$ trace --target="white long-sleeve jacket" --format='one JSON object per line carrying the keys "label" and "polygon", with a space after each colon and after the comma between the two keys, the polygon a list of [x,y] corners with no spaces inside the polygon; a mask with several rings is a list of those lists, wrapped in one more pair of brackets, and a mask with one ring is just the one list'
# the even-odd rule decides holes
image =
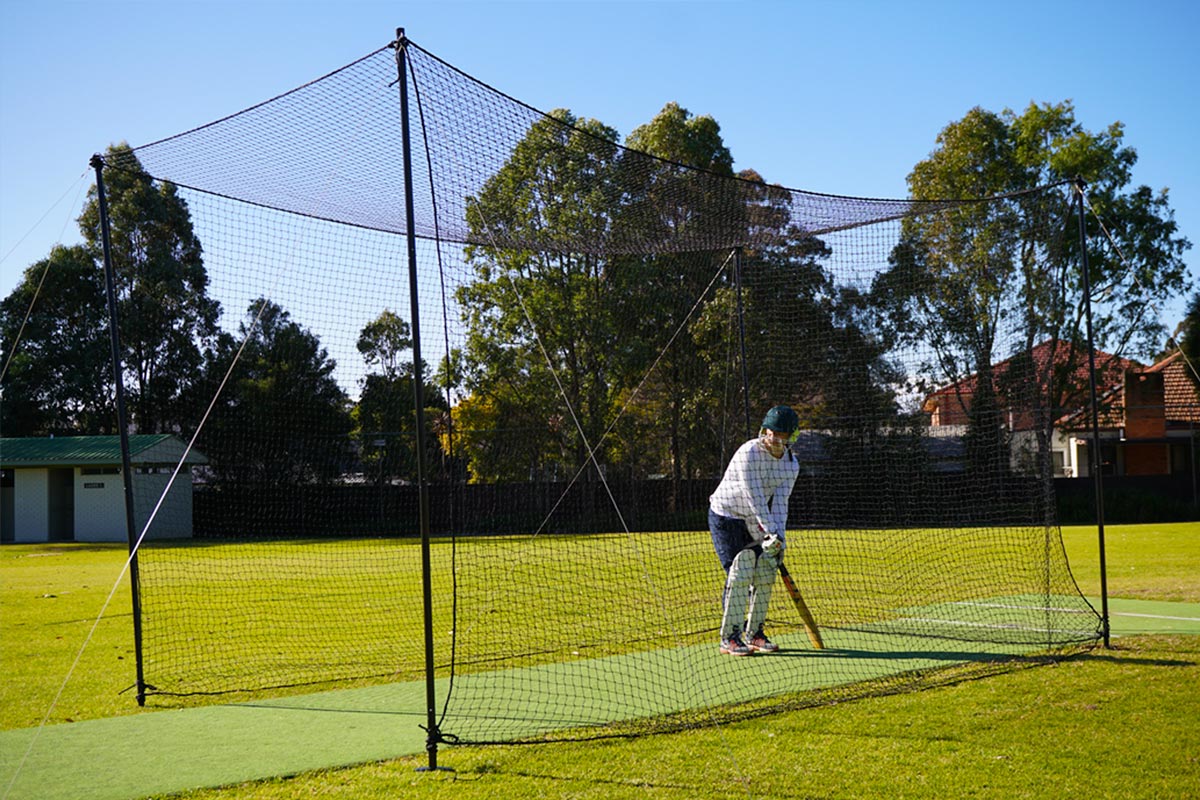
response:
{"label": "white long-sleeve jacket", "polygon": [[799,465],[790,449],[786,449],[782,458],[776,460],[755,437],[740,446],[729,462],[722,480],[710,498],[710,509],[723,516],[743,519],[752,537],[759,542],[768,532],[784,537],[787,520],[789,498],[799,473]]}

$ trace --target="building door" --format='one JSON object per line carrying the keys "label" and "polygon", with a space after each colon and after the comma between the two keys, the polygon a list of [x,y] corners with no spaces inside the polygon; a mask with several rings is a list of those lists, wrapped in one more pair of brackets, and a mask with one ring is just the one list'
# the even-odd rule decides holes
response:
{"label": "building door", "polygon": [[74,515],[75,511],[74,492],[74,468],[50,468],[48,472],[48,537],[50,541],[74,541]]}
{"label": "building door", "polygon": [[15,493],[15,478],[13,469],[2,469],[0,473],[0,542],[7,543],[15,540],[15,513],[14,509]]}

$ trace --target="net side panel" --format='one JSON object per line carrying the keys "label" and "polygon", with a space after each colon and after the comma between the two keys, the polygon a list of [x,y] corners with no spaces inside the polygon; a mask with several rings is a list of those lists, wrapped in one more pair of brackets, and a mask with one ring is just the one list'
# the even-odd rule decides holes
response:
{"label": "net side panel", "polygon": [[[188,429],[208,463],[193,470],[195,541],[147,545],[141,565],[147,680],[163,693],[221,695],[324,683],[422,680],[418,489],[412,324],[420,325],[437,664],[447,731],[468,742],[509,740],[568,729],[587,737],[615,725],[646,731],[799,692],[844,698],[899,685],[947,664],[1012,660],[1095,640],[1099,621],[1072,581],[1055,523],[1049,466],[1054,440],[1055,331],[1022,313],[1021,297],[1061,267],[1064,203],[1054,191],[970,204],[832,198],[690,169],[623,148],[603,128],[565,113],[541,115],[412,47],[408,50],[416,142],[417,321],[411,318],[394,52],[388,47],[305,87],[201,129],[132,151],[149,174],[180,186],[201,244],[223,334],[209,341]],[[786,561],[825,636],[826,652],[815,652],[781,583],[776,581],[766,626],[786,655],[754,659],[754,679],[716,651],[725,577],[707,530],[708,499],[767,408],[784,402],[797,410],[801,426],[788,451],[798,473],[788,501]]]}

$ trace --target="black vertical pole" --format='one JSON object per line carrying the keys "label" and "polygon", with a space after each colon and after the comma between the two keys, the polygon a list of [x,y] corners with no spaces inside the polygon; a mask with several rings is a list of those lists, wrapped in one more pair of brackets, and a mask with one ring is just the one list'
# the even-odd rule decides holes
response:
{"label": "black vertical pole", "polygon": [[749,397],[748,372],[746,349],[742,286],[743,248],[739,246],[735,250],[734,267],[740,352],[742,375],[743,401],[747,436],[753,435]]}
{"label": "black vertical pole", "polygon": [[1090,280],[1085,219],[1084,192],[1086,185],[1081,177],[1075,179],[1076,186],[1082,274],[1082,285],[1084,297],[1089,363],[1090,407],[1092,434],[1092,443],[1089,449],[1092,464],[1098,532],[1099,563],[1101,590],[1103,643],[1105,647],[1110,647],[1110,621],[1108,604],[1107,585],[1102,465],[1098,413],[1098,400]]}
{"label": "black vertical pole", "polygon": [[437,770],[437,751],[441,736],[437,723],[434,663],[431,574],[429,492],[427,477],[422,353],[420,339],[414,200],[405,50],[407,41],[402,27],[396,30],[396,57],[400,98],[403,167],[405,190],[406,235],[410,292],[411,327],[414,356],[414,400],[416,415],[417,478],[419,489],[419,522],[421,545],[426,691],[426,746],[429,770]]}
{"label": "black vertical pole", "polygon": [[138,536],[135,522],[132,472],[123,379],[123,367],[118,320],[115,275],[111,252],[111,239],[106,196],[103,179],[103,158],[96,153],[89,163],[95,169],[99,217],[100,221],[106,296],[109,320],[110,340],[117,420],[120,442],[129,561],[136,668],[136,699],[139,706],[145,706],[145,688],[137,544]]}

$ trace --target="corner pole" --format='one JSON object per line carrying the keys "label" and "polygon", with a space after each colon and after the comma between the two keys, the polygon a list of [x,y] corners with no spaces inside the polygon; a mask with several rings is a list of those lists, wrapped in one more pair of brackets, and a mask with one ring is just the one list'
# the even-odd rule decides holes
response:
{"label": "corner pole", "polygon": [[103,260],[117,420],[120,442],[130,576],[136,671],[136,699],[139,706],[145,706],[146,687],[144,669],[137,543],[138,539],[134,513],[133,482],[123,379],[123,367],[118,320],[115,274],[111,252],[111,238],[106,195],[103,178],[103,158],[96,153],[89,162],[95,171],[103,256]]}
{"label": "corner pole", "polygon": [[742,284],[743,248],[739,246],[735,249],[734,268],[734,275],[736,291],[737,311],[742,377],[743,401],[747,436],[751,436],[755,433],[752,428],[748,380],[748,367],[746,353],[745,328],[744,319]]}
{"label": "corner pole", "polygon": [[1090,411],[1092,432],[1092,444],[1089,449],[1093,476],[1097,520],[1102,612],[1102,632],[1105,649],[1110,647],[1110,619],[1108,602],[1104,516],[1102,464],[1098,415],[1098,400],[1091,295],[1084,202],[1086,183],[1078,176],[1074,182],[1077,199],[1082,275],[1082,285],[1084,297],[1089,363]]}
{"label": "corner pole", "polygon": [[410,291],[411,330],[414,354],[414,399],[416,419],[417,478],[419,489],[419,524],[421,544],[426,697],[426,748],[429,766],[421,769],[436,770],[438,745],[442,738],[437,721],[433,634],[430,538],[429,487],[427,477],[422,353],[420,339],[414,200],[406,64],[407,39],[403,28],[397,28],[395,43],[401,118],[402,148],[405,200],[406,234]]}

